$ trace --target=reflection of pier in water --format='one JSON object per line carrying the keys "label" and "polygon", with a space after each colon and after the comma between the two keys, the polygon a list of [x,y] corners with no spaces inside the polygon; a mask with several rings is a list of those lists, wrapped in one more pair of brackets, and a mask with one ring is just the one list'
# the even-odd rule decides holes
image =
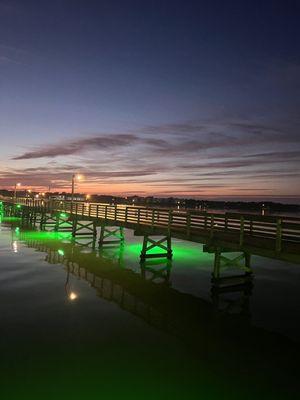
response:
{"label": "reflection of pier in water", "polygon": [[[68,294],[72,294],[72,275],[88,282],[96,291],[99,297],[116,305],[161,331],[180,340],[197,358],[216,373],[216,377],[226,375],[230,379],[240,376],[243,371],[254,385],[264,385],[268,382],[268,388],[274,388],[274,382],[279,382],[282,387],[293,393],[297,388],[296,372],[299,346],[283,336],[252,325],[248,307],[250,286],[245,286],[241,292],[237,303],[229,304],[229,308],[239,306],[238,314],[230,314],[216,310],[216,301],[205,300],[193,295],[181,292],[172,287],[172,265],[166,264],[160,268],[156,265],[143,265],[141,270],[128,269],[122,259],[122,247],[114,253],[109,253],[114,249],[95,250],[90,246],[83,245],[65,240],[59,237],[50,240],[34,237],[34,232],[25,232],[21,231],[16,235],[13,230],[13,240],[19,240],[29,247],[45,253],[47,263],[62,264],[66,267],[66,281]],[[285,369],[275,367],[281,364]],[[80,292],[77,299],[80,301]]]}
{"label": "reflection of pier in water", "polygon": [[228,348],[228,338],[231,338],[233,347],[235,340],[243,338],[248,344],[257,339],[262,329],[251,326],[249,307],[249,297],[251,293],[251,282],[242,283],[228,289],[239,294],[235,302],[231,301],[222,306],[222,310],[233,311],[239,315],[225,313],[216,311],[221,308],[220,302],[222,295],[227,289],[214,287],[212,291],[212,302],[200,298],[190,294],[184,293],[172,288],[170,280],[171,268],[170,261],[158,269],[158,265],[142,265],[139,273],[124,267],[122,260],[122,248],[117,254],[117,258],[110,255],[108,249],[99,251],[71,243],[65,243],[52,241],[46,243],[41,240],[26,239],[26,234],[21,233],[19,239],[25,242],[27,246],[46,253],[46,261],[52,264],[62,264],[66,266],[68,283],[70,274],[87,281],[91,287],[95,288],[99,297],[116,304],[123,309],[140,318],[155,327],[190,342],[197,342],[201,339],[205,341],[206,345],[218,342],[218,347],[225,341]]}
{"label": "reflection of pier in water", "polygon": [[[231,287],[230,290],[238,290],[238,300],[233,303],[228,302],[225,311],[237,311],[237,315],[218,311],[222,294],[223,288],[215,288],[212,293],[213,301],[205,300],[193,295],[181,292],[172,287],[172,276],[175,272],[170,262],[160,265],[143,264],[135,270],[128,268],[123,259],[123,248],[93,250],[93,241],[88,245],[87,240],[69,240],[61,234],[52,234],[48,241],[46,232],[16,230],[12,228],[13,243],[20,241],[29,247],[46,254],[46,262],[53,264],[62,264],[66,270],[66,279],[62,286],[66,283],[68,294],[71,294],[72,284],[72,276],[78,277],[94,288],[99,297],[114,304],[157,329],[183,343],[200,363],[216,375],[216,384],[220,383],[219,376],[240,381],[243,374],[247,385],[267,385],[269,395],[271,390],[277,395],[279,390],[284,389],[285,399],[288,392],[292,393],[293,399],[298,387],[297,375],[298,365],[299,345],[280,335],[252,325],[248,307],[252,284]],[[99,329],[103,322],[99,313]],[[141,339],[136,337],[137,343]],[[80,292],[77,299],[80,301]]]}

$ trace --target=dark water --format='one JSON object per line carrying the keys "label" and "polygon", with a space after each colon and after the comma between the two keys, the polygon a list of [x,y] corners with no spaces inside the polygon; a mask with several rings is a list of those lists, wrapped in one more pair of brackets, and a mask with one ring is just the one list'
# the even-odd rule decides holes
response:
{"label": "dark water", "polygon": [[132,231],[126,231],[126,243],[124,247],[99,250],[86,246],[88,240],[75,243],[67,234],[35,231],[21,227],[18,220],[4,219],[0,226],[0,303],[1,399],[205,399],[252,399],[257,398],[294,399],[299,388],[299,342],[300,266],[253,256],[252,265],[255,272],[253,285],[241,286],[237,292],[219,293],[211,291],[212,254],[203,253],[201,245],[174,240],[174,258],[171,264],[166,263],[147,265],[144,269],[138,264],[142,238],[132,236]]}

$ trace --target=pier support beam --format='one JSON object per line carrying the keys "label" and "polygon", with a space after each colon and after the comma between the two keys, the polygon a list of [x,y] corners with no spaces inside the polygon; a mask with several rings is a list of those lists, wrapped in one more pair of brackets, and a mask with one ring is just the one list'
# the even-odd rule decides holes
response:
{"label": "pier support beam", "polygon": [[46,213],[43,213],[41,217],[40,224],[40,228],[41,230],[45,230],[47,228],[53,228],[53,230],[55,230],[57,225],[57,217],[54,215]]}
{"label": "pier support beam", "polygon": [[65,213],[61,213],[57,215],[56,214],[56,218],[55,231],[62,232],[72,232],[73,230],[73,221],[69,219],[68,215],[64,214]]}
{"label": "pier support beam", "polygon": [[252,293],[253,283],[251,274],[238,277],[226,277],[218,279],[211,287],[211,296],[212,302],[216,310],[221,311],[225,311],[228,313],[233,313],[242,315],[246,316],[250,316],[250,309],[249,305],[250,301],[250,297]]}
{"label": "pier support beam", "polygon": [[124,229],[122,226],[118,227],[111,226],[101,225],[99,242],[98,240],[99,247],[101,247],[105,245],[112,245],[123,244],[124,242]]}
{"label": "pier support beam", "polygon": [[92,220],[82,221],[80,221],[76,218],[75,217],[71,223],[72,227],[72,235],[73,237],[80,236],[87,236],[96,238],[97,234],[96,226],[96,222]]}
{"label": "pier support beam", "polygon": [[[145,261],[146,259],[153,258],[162,258],[166,257],[167,259],[171,259],[172,257],[171,239],[171,235],[169,234],[159,239],[155,239],[148,234],[146,234],[145,236],[144,234],[143,245],[142,250],[140,256],[141,262]],[[154,250],[152,249],[163,250],[163,252],[153,252],[155,253],[149,251]]]}
{"label": "pier support beam", "polygon": [[243,271],[247,274],[252,274],[253,272],[250,265],[251,256],[249,253],[243,252],[233,258],[226,257],[223,253],[222,255],[222,250],[219,250],[215,252],[214,266],[213,273],[213,278],[217,279],[220,278],[221,270],[222,269],[233,267]]}
{"label": "pier support beam", "polygon": [[163,260],[151,260],[145,261],[140,263],[141,273],[141,277],[142,275],[143,279],[153,281],[153,282],[164,283],[168,284],[170,280],[170,277],[172,265],[172,261],[169,259],[165,259]]}
{"label": "pier support beam", "polygon": [[[234,268],[238,269],[242,271],[247,275],[252,275],[253,271],[251,267],[251,255],[246,252],[238,252],[240,254],[233,256],[235,257],[231,258],[223,254],[230,253],[237,253],[237,251],[227,248],[223,248],[215,246],[206,245],[202,248],[204,252],[213,253],[215,257],[214,258],[214,264],[213,271],[212,275],[215,280],[221,278],[221,270],[229,269],[230,268]],[[243,274],[238,276],[244,276]]]}

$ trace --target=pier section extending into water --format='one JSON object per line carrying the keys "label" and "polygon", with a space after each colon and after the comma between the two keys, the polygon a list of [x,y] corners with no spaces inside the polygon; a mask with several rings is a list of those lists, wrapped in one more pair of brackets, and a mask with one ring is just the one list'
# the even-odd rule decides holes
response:
{"label": "pier section extending into water", "polygon": [[[246,272],[251,273],[250,262],[250,254],[292,262],[300,264],[300,218],[280,216],[263,216],[250,214],[228,213],[213,213],[194,210],[179,210],[121,205],[112,205],[99,203],[37,200],[26,198],[13,199],[9,198],[3,198],[3,210],[8,215],[18,215],[29,222],[40,225],[41,229],[51,229],[59,231],[69,231],[74,236],[92,236],[96,242],[97,236],[97,227],[100,227],[99,246],[125,242],[123,228],[133,229],[135,235],[143,237],[143,246],[140,256],[142,261],[152,258],[172,258],[172,248],[171,239],[176,238],[204,244],[204,251],[215,253],[214,277],[219,278],[222,265],[232,263],[240,267]],[[229,259],[226,255],[229,251],[238,253],[234,259]]]}

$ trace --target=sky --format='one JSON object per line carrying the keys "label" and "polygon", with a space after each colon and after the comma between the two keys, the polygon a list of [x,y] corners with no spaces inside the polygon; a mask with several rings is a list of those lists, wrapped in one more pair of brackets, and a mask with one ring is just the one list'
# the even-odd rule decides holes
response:
{"label": "sky", "polygon": [[85,177],[77,186],[78,191],[103,194],[228,199],[281,200],[285,202],[300,202],[300,1],[252,1],[102,0],[97,1],[65,0],[40,1],[0,0],[0,188],[13,188],[16,182],[21,182],[22,187],[44,191],[50,185],[53,190],[70,190],[72,173],[80,173]]}

